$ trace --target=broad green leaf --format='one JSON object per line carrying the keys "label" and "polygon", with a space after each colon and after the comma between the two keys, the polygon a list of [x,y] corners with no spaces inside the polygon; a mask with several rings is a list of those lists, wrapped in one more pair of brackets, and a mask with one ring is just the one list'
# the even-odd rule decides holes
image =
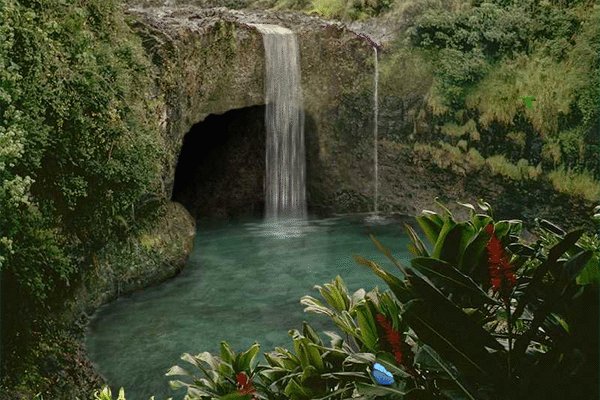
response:
{"label": "broad green leaf", "polygon": [[309,391],[298,383],[295,379],[290,379],[284,390],[284,394],[292,400],[307,400],[311,399],[311,395]]}
{"label": "broad green leaf", "polygon": [[376,359],[375,355],[371,353],[353,353],[355,354],[351,354],[344,360],[344,364],[352,363],[365,364],[369,365],[370,364],[374,363]]}
{"label": "broad green leaf", "polygon": [[303,321],[303,335],[308,338],[311,342],[319,345],[323,345],[323,343],[317,332],[305,321]]}
{"label": "broad green leaf", "polygon": [[493,337],[462,310],[453,303],[430,281],[416,270],[414,276],[409,277],[409,281],[413,288],[415,295],[415,299],[419,299],[426,302],[428,306],[440,313],[440,319],[445,319],[457,325],[466,334],[473,345],[478,346],[487,347],[497,350],[503,350],[503,348]]}
{"label": "broad green leaf", "polygon": [[[466,384],[463,384],[457,371],[455,371],[453,367],[447,363],[440,357],[438,353],[433,350],[430,346],[425,345],[420,347],[419,352],[422,354],[426,354],[431,363],[432,364],[427,364],[427,369],[433,369],[437,367],[437,371],[444,371],[447,375],[454,383],[466,396],[468,398],[472,400],[476,400],[476,397],[467,389]],[[416,358],[419,360],[419,353]]]}
{"label": "broad green leaf", "polygon": [[186,370],[181,367],[176,365],[177,366],[172,366],[165,375],[166,376],[192,376],[192,374]]}
{"label": "broad green leaf", "polygon": [[395,376],[399,376],[403,378],[410,378],[411,376],[410,374],[396,365],[396,361],[391,356],[389,360],[393,360],[393,362],[389,361],[384,358],[383,353],[379,353],[382,355],[378,357],[377,362],[378,362],[384,366],[387,370]]}
{"label": "broad green leaf", "polygon": [[[430,346],[446,359],[450,361],[464,374],[475,376],[483,380],[493,380],[499,377],[500,370],[495,360],[481,342],[489,342],[484,337],[485,331],[481,332],[471,326],[465,325],[465,318],[469,321],[468,325],[473,324],[463,312],[464,318],[456,318],[458,314],[426,303],[420,300],[416,300],[409,303],[404,313],[404,317],[421,340]],[[496,343],[494,347],[498,348],[500,344]]]}
{"label": "broad green leaf", "polygon": [[339,312],[343,311],[348,309],[349,303],[349,299],[347,294],[341,287],[336,279],[332,283],[328,283],[318,288],[321,295],[327,302],[329,305]]}
{"label": "broad green leaf", "polygon": [[464,203],[456,201],[458,202],[456,203],[464,207],[469,209],[471,212],[472,213],[476,213],[476,209],[473,205],[469,203]]}
{"label": "broad green leaf", "polygon": [[301,304],[305,306],[304,312],[312,312],[318,314],[322,314],[331,317],[336,313],[329,308],[325,306],[317,299],[311,296],[303,296],[300,301]]}
{"label": "broad green leaf", "polygon": [[379,251],[383,254],[399,269],[402,274],[406,275],[407,271],[405,267],[393,256],[391,250],[386,247],[372,234],[369,236]]}
{"label": "broad green leaf", "polygon": [[432,212],[423,211],[422,215],[416,217],[417,222],[428,240],[432,246],[436,243],[439,235],[444,224],[443,220],[436,214]]}
{"label": "broad green leaf", "polygon": [[453,265],[458,265],[463,250],[467,245],[471,237],[473,236],[472,227],[466,224],[455,224],[450,230],[444,238],[438,256],[435,257],[435,249],[434,252],[434,257],[443,260]]}
{"label": "broad green leaf", "polygon": [[577,282],[579,285],[596,284],[600,284],[600,258],[596,253],[590,260],[584,268],[577,278]]}
{"label": "broad green leaf", "polygon": [[553,233],[558,236],[563,237],[567,234],[566,233],[563,229],[551,222],[544,219],[540,219],[539,221],[540,227],[544,229]]}
{"label": "broad green leaf", "polygon": [[351,303],[350,312],[354,311],[354,308],[365,299],[366,292],[364,289],[360,288],[356,292],[355,291],[351,297]]}
{"label": "broad green leaf", "polygon": [[273,367],[278,367],[285,368],[285,365],[283,361],[283,357],[277,353],[273,352],[269,352],[264,354],[265,358],[270,366]]}
{"label": "broad green leaf", "polygon": [[311,365],[315,367],[319,372],[323,371],[325,368],[322,355],[320,351],[318,346],[308,341],[308,339],[305,339],[304,346],[309,356],[310,362],[311,360]]}
{"label": "broad green leaf", "polygon": [[493,219],[488,215],[484,214],[476,214],[471,217],[471,223],[474,227],[475,229],[480,230],[485,228],[489,223],[493,223]]}
{"label": "broad green leaf", "polygon": [[501,304],[490,297],[469,277],[465,275],[448,263],[432,258],[419,257],[411,260],[412,266],[421,272],[426,276],[437,286],[446,288],[454,295],[466,295],[482,304]]}
{"label": "broad green leaf", "polygon": [[429,256],[428,250],[426,246],[413,228],[409,225],[405,223],[405,229],[411,241],[411,245],[409,245],[409,250],[413,255],[418,256]]}
{"label": "broad green leaf", "polygon": [[235,357],[234,353],[227,342],[223,341],[220,344],[220,349],[221,359],[225,362],[231,364],[232,364],[233,361]]}
{"label": "broad green leaf", "polygon": [[330,346],[333,348],[341,348],[342,344],[343,344],[343,340],[342,338],[338,333],[330,331],[324,331],[323,333],[328,336],[331,340],[330,341]]}
{"label": "broad green leaf", "polygon": [[300,362],[302,369],[307,368],[311,363],[308,352],[306,351],[303,340],[304,339],[297,330],[293,330],[289,332],[293,337],[293,342],[294,350]]}
{"label": "broad green leaf", "polygon": [[246,351],[242,353],[238,354],[235,361],[233,366],[236,372],[244,371],[248,371],[251,369],[260,349],[260,345],[257,343],[255,343]]}
{"label": "broad green leaf", "polygon": [[576,244],[577,242],[585,232],[585,229],[581,228],[570,232],[565,236],[565,238],[551,248],[547,258],[552,262],[556,261],[559,257],[569,250],[572,246]]}
{"label": "broad green leaf", "polygon": [[572,257],[567,260],[564,265],[564,273],[561,277],[560,282],[556,282],[562,286],[561,291],[564,294],[568,287],[575,283],[576,279],[580,274],[594,255],[593,251],[589,250],[585,250],[578,253]]}
{"label": "broad green leaf", "polygon": [[232,393],[222,396],[219,397],[220,400],[250,400],[252,396],[250,394],[244,395],[241,394],[237,392],[232,392]]}
{"label": "broad green leaf", "polygon": [[400,396],[392,398],[402,398],[405,394],[405,392],[391,387],[382,386],[357,382],[355,384],[358,391],[362,394],[374,396],[389,396],[390,394]]}
{"label": "broad green leaf", "polygon": [[446,220],[443,225],[441,231],[440,231],[436,241],[431,255],[435,258],[441,258],[443,248],[446,242],[446,237],[450,232],[452,230],[457,226],[454,222],[450,220]]}
{"label": "broad green leaf", "polygon": [[378,339],[376,323],[370,310],[366,304],[362,304],[356,308],[357,320],[360,331],[360,337],[362,341],[368,350],[375,351],[377,348]]}
{"label": "broad green leaf", "polygon": [[482,228],[478,233],[471,238],[461,255],[459,262],[459,269],[473,276],[479,267],[482,260],[482,256],[486,255],[485,259],[487,259],[486,248],[491,236]]}
{"label": "broad green leaf", "polygon": [[411,291],[407,288],[406,284],[395,276],[387,272],[381,268],[378,264],[374,262],[357,255],[355,255],[354,258],[356,262],[362,265],[369,267],[374,273],[385,281],[388,285],[392,291],[401,302],[410,300],[412,297]]}
{"label": "broad green leaf", "polygon": [[320,376],[316,368],[312,365],[307,365],[303,370],[302,374],[300,378],[300,382],[303,383],[305,382],[312,377],[316,376]]}
{"label": "broad green leaf", "polygon": [[346,380],[349,378],[353,378],[368,379],[368,376],[366,372],[332,372],[330,373],[325,373],[321,375],[321,377],[326,378],[331,378],[339,380]]}
{"label": "broad green leaf", "polygon": [[513,314],[514,318],[519,318],[525,309],[535,298],[535,294],[538,288],[542,283],[548,271],[553,270],[555,275],[560,273],[557,262],[558,258],[574,246],[585,232],[585,229],[578,229],[568,233],[562,240],[551,248],[546,259],[538,266],[534,272],[532,277],[524,291],[524,294],[519,298],[517,306]]}

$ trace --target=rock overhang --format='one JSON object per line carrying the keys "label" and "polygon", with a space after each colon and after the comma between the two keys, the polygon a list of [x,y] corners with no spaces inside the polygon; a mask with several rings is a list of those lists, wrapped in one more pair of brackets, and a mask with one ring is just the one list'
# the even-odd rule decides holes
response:
{"label": "rock overhang", "polygon": [[372,112],[371,105],[373,70],[373,42],[363,35],[353,32],[340,22],[326,21],[317,17],[290,12],[276,12],[249,10],[233,10],[221,7],[208,9],[190,6],[148,8],[134,7],[128,9],[133,29],[142,37],[142,42],[155,67],[158,105],[157,110],[169,142],[171,156],[163,175],[166,197],[171,193],[177,159],[185,135],[193,125],[203,120],[209,115],[264,104],[264,50],[261,34],[253,24],[274,24],[290,29],[296,33],[300,49],[302,84],[305,112],[311,120],[306,129],[308,174],[307,186],[309,202],[327,207],[335,205],[336,192],[356,193],[363,203],[353,205],[354,211],[368,211],[364,201],[371,194],[372,145]]}

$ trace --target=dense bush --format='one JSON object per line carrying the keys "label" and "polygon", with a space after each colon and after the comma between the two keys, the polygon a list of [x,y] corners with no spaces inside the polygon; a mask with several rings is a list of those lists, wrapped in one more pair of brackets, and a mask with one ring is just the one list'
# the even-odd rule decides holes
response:
{"label": "dense bush", "polygon": [[[600,8],[591,1],[564,2],[510,1],[487,0],[472,2],[471,7],[450,11],[439,7],[429,10],[419,17],[409,32],[412,45],[425,51],[430,64],[434,69],[434,81],[427,100],[428,119],[432,122],[433,137],[421,136],[420,141],[441,140],[452,142],[444,128],[450,124],[461,127],[473,120],[478,136],[465,139],[486,158],[495,154],[501,154],[514,163],[523,158],[535,166],[541,161],[545,171],[563,167],[579,172],[589,171],[597,180],[600,176],[598,156],[600,123],[600,32],[597,27],[600,22]],[[527,108],[521,98],[528,95],[536,97],[532,108]],[[512,145],[515,132],[522,136],[519,147]]]}
{"label": "dense bush", "polygon": [[150,94],[152,76],[139,39],[130,30],[117,0],[0,0],[0,267],[3,272],[3,323],[5,347],[12,350],[1,360],[10,367],[11,376],[23,378],[21,364],[32,355],[27,354],[33,335],[44,331],[49,323],[48,312],[59,313],[82,268],[88,264],[94,252],[142,227],[146,218],[155,213],[157,204],[147,200],[157,193],[163,146],[154,115],[155,101]]}
{"label": "dense bush", "polygon": [[[340,277],[318,288],[323,300],[306,295],[301,301],[306,311],[323,315],[332,320],[339,332],[324,332],[331,339],[328,345],[306,322],[301,331],[292,330],[293,349],[278,348],[265,354],[267,364],[255,364],[259,344],[237,354],[223,341],[219,357],[204,352],[195,356],[186,354],[181,358],[192,366],[190,371],[175,365],[168,374],[183,379],[171,382],[174,388],[187,387],[187,399],[292,399],[296,400],[361,398],[434,399],[592,399],[598,397],[598,286],[600,282],[600,236],[580,229],[568,232],[545,220],[537,221],[536,240],[530,243],[522,239],[522,222],[517,220],[494,221],[488,203],[480,203],[478,208],[465,204],[472,212],[469,220],[458,223],[447,209],[440,214],[425,210],[417,219],[423,238],[410,226],[406,226],[411,242],[409,248],[414,256],[409,265],[403,265],[372,236],[374,243],[398,271],[394,275],[372,261],[355,255],[356,262],[369,268],[386,282],[391,291],[382,292],[376,289],[368,293],[361,289],[351,295]],[[384,366],[396,382],[380,385],[372,372],[375,361]]]}

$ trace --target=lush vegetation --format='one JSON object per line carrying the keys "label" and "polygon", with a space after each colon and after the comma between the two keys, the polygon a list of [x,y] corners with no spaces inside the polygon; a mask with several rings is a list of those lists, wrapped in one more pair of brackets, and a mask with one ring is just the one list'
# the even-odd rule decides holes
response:
{"label": "lush vegetation", "polygon": [[[363,2],[340,0],[282,1],[256,3],[277,9],[286,8],[316,13],[325,17],[346,20],[357,20],[375,17],[397,36],[395,43],[385,48],[382,54],[381,94],[385,108],[410,109],[404,117],[414,121],[414,126],[386,134],[401,143],[416,142],[437,161],[452,171],[476,171],[480,169],[470,155],[481,155],[494,170],[513,180],[542,178],[551,181],[557,190],[582,197],[593,202],[600,200],[600,89],[600,8],[594,0],[562,1],[514,0],[445,0],[413,1],[407,0]],[[580,183],[566,186],[556,177],[567,175]],[[525,162],[535,174],[519,172]],[[460,158],[459,162],[447,163],[443,157]],[[525,100],[526,96],[535,98],[529,107]]]}
{"label": "lush vegetation", "polygon": [[46,349],[30,345],[44,342],[43,337],[57,335],[54,318],[65,308],[65,301],[76,286],[82,271],[106,245],[120,241],[143,228],[147,219],[158,213],[158,203],[155,196],[160,190],[158,183],[164,145],[154,115],[155,101],[151,94],[150,65],[143,52],[140,41],[127,27],[119,2],[111,0],[0,0],[0,216],[0,267],[3,271],[5,348],[14,349],[11,353],[3,354],[3,364],[10,367],[10,378],[17,378],[28,391],[51,383],[40,378],[40,361]]}
{"label": "lush vegetation", "polygon": [[[40,393],[55,399],[88,378],[79,363],[85,358],[77,341],[71,338],[72,316],[63,318],[81,281],[128,280],[127,270],[105,275],[102,265],[148,266],[159,238],[148,230],[162,212],[160,176],[166,146],[157,125],[156,110],[161,100],[154,96],[151,66],[142,49],[141,39],[130,31],[118,0],[0,0],[0,268],[3,272],[3,347],[3,371],[9,373],[4,384],[30,396]],[[258,397],[299,399],[358,394],[365,396],[411,394],[406,398],[495,398],[520,398],[535,386],[529,397],[564,396],[564,390],[595,389],[581,371],[593,367],[585,354],[598,348],[587,327],[597,325],[592,293],[597,292],[598,236],[577,231],[568,233],[544,222],[538,228],[539,240],[529,244],[518,238],[521,226],[513,221],[499,221],[474,213],[470,221],[455,222],[450,214],[428,214],[419,218],[429,245],[411,231],[416,258],[395,277],[367,260],[359,259],[388,282],[391,291],[348,294],[341,278],[319,289],[326,302],[308,297],[302,299],[308,310],[329,316],[339,328],[328,344],[308,325],[292,333],[294,350],[278,349],[268,355],[269,365],[255,365],[258,346],[236,354],[225,343],[219,357],[204,354],[185,358],[206,374],[181,383],[194,399],[213,395],[248,398],[254,388]],[[291,8],[349,21],[387,15],[399,19],[399,40],[382,56],[382,102],[406,103],[415,128],[389,133],[387,139],[411,144],[416,157],[427,158],[439,167],[463,174],[484,170],[514,181],[550,181],[557,190],[597,202],[600,198],[600,10],[591,0],[558,1],[516,0],[429,1],[381,0],[286,0],[256,3],[279,9]],[[489,240],[495,235],[502,244],[502,252],[508,252],[516,283],[496,290],[486,275]],[[390,388],[376,385],[369,372],[375,359],[388,368],[398,382]],[[423,322],[436,327],[459,353],[441,343]],[[432,317],[432,306],[450,309],[439,320]],[[531,109],[521,100],[525,95],[536,97]],[[462,339],[468,335],[479,340],[467,345]],[[465,331],[452,331],[457,320]],[[97,395],[105,400],[112,396],[106,391]],[[493,235],[484,229],[493,223]],[[173,375],[185,372],[174,367]]]}
{"label": "lush vegetation", "polygon": [[[220,355],[205,353],[182,356],[188,367],[175,366],[166,374],[181,378],[172,382],[173,388],[187,388],[187,399],[292,399],[296,400],[362,398],[433,399],[593,399],[598,397],[598,291],[600,280],[600,236],[580,229],[567,232],[544,219],[536,222],[537,240],[528,242],[522,239],[522,222],[518,220],[494,221],[489,204],[481,202],[478,207],[468,204],[470,219],[458,222],[444,206],[442,214],[425,210],[417,219],[421,236],[408,224],[406,228],[411,240],[409,247],[414,256],[409,265],[403,265],[373,236],[372,241],[389,260],[396,274],[371,261],[355,255],[357,262],[373,271],[388,285],[389,290],[349,293],[341,277],[318,288],[322,299],[306,296],[301,301],[307,311],[330,318],[339,330],[325,332],[329,343],[306,322],[300,330],[292,330],[293,350],[280,347],[265,354],[267,364],[256,364],[259,344],[237,354],[223,341]],[[392,385],[381,385],[373,376],[373,365],[377,362],[384,366],[395,380]],[[110,400],[110,393],[106,389],[99,399]]]}
{"label": "lush vegetation", "polygon": [[[432,9],[417,18],[404,37],[415,49],[417,58],[431,66],[431,87],[426,94],[427,102],[416,120],[433,122],[431,129],[417,131],[416,141],[433,155],[460,157],[464,160],[457,168],[469,171],[481,155],[490,167],[513,180],[536,179],[541,175],[547,176],[557,190],[581,196],[593,202],[600,200],[600,164],[597,155],[600,151],[600,34],[596,28],[600,22],[600,7],[589,1],[560,2],[510,1],[473,1],[471,6],[458,10]],[[559,177],[570,176],[576,183],[567,186]],[[528,106],[524,99],[530,95],[536,99]]]}

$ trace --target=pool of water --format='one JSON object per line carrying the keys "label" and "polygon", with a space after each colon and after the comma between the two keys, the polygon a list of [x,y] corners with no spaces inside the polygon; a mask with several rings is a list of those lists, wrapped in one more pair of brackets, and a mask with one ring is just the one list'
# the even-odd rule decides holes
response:
{"label": "pool of water", "polygon": [[[392,270],[370,240],[368,234],[373,233],[402,260],[408,259],[407,240],[400,221],[367,219],[359,216],[309,220],[301,223],[268,224],[258,220],[224,221],[199,221],[195,246],[185,269],[180,275],[162,284],[121,298],[99,309],[89,326],[86,342],[90,357],[114,389],[125,387],[128,400],[146,400],[154,394],[159,400],[174,395],[168,386],[169,378],[163,375],[174,364],[186,365],[178,358],[185,352],[196,354],[205,351],[217,353],[220,341],[227,340],[236,351],[244,350],[257,340],[261,345],[261,352],[271,351],[275,346],[291,346],[288,329],[299,329],[305,319],[318,329],[331,328],[321,316],[304,313],[300,298],[307,294],[319,297],[314,285],[327,283],[340,274],[351,291],[363,288],[369,290],[377,286],[384,290],[387,286],[366,268],[356,264],[352,258],[355,253],[378,261]],[[182,399],[181,394],[175,394],[175,399]]]}

